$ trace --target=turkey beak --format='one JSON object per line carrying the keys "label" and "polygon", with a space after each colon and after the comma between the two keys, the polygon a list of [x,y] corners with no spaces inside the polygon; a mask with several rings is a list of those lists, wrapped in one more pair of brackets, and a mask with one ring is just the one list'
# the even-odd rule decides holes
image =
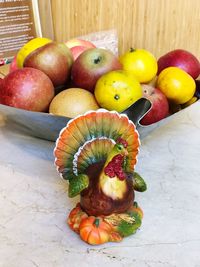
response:
{"label": "turkey beak", "polygon": [[124,156],[128,156],[128,152],[125,148],[124,152]]}

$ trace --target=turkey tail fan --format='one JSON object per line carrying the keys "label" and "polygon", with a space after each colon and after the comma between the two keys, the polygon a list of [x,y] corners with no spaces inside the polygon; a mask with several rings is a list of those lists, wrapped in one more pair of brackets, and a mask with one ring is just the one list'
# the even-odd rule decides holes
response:
{"label": "turkey tail fan", "polygon": [[56,145],[54,150],[55,162],[57,169],[63,176],[66,180],[73,174],[84,172],[89,165],[99,161],[105,160],[109,152],[119,137],[127,141],[128,145],[127,147],[128,153],[126,164],[126,171],[133,171],[136,162],[140,144],[139,139],[139,135],[133,122],[128,119],[127,115],[118,113],[114,111],[109,111],[102,109],[98,109],[100,110],[88,112],[71,120],[67,123],[66,127],[62,129],[56,141]]}

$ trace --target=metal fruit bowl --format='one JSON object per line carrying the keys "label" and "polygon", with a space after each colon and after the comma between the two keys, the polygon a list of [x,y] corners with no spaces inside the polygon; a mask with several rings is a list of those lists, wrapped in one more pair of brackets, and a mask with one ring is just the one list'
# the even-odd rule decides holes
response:
{"label": "metal fruit bowl", "polygon": [[[3,115],[6,124],[13,128],[15,130],[27,135],[32,136],[51,141],[55,141],[57,138],[61,129],[72,119],[67,117],[62,116],[58,116],[47,113],[37,112],[28,111],[8,106],[0,104],[0,114]],[[151,107],[151,102],[144,98],[141,98],[126,110],[123,113],[127,115],[135,124],[137,127],[139,121],[148,111]]]}

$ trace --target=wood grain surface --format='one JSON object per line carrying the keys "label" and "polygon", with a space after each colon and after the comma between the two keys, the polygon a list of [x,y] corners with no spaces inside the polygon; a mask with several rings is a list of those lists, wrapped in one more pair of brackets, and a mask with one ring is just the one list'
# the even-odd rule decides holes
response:
{"label": "wood grain surface", "polygon": [[52,9],[51,0],[45,0],[41,1],[38,0],[38,4],[40,16],[41,25],[42,35],[46,37],[51,39],[55,39],[54,36],[53,20],[52,15]]}
{"label": "wood grain surface", "polygon": [[54,33],[54,37],[56,41],[65,41],[73,37],[86,34],[100,30],[117,29],[119,40],[119,52],[122,53],[131,47],[148,49],[157,56],[176,48],[181,48],[189,50],[198,57],[200,56],[200,33],[199,29],[200,21],[200,0],[113,0],[51,0],[52,13]]}

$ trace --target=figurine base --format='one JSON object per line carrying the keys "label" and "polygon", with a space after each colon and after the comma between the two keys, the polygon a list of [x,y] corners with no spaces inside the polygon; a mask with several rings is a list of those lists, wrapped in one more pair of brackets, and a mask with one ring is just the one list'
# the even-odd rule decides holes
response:
{"label": "figurine base", "polygon": [[87,243],[93,245],[97,245],[102,244],[108,242],[119,242],[125,237],[134,234],[141,225],[143,216],[143,210],[138,206],[137,202],[134,202],[132,207],[123,213],[114,213],[110,215],[106,216],[105,215],[101,215],[97,217],[93,216],[89,216],[81,207],[80,203],[77,204],[75,208],[72,209],[68,217],[67,222],[70,228],[75,232],[80,235],[80,238]]}

